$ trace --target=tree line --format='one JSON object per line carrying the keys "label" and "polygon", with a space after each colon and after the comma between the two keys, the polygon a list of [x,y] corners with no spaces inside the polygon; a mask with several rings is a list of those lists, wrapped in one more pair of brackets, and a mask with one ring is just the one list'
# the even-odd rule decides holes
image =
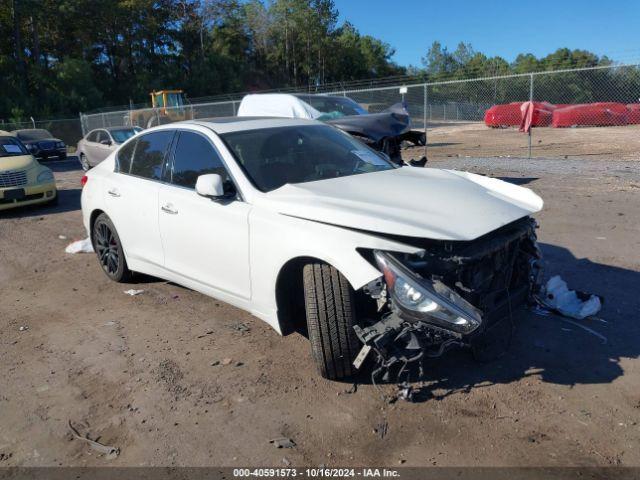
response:
{"label": "tree line", "polygon": [[608,64],[610,60],[585,51],[561,49],[541,60],[530,54],[519,55],[512,63],[498,57],[488,57],[462,42],[452,53],[435,41],[428,51],[420,67],[403,67],[393,62],[394,48],[382,40],[360,33],[350,22],[338,23],[338,9],[331,0],[7,0],[0,4],[0,87],[4,93],[0,98],[0,120],[17,121],[33,116],[41,118],[69,115],[106,106],[145,102],[151,90],[167,88],[182,88],[193,98],[241,91],[288,87],[312,87],[326,83],[411,74],[429,80],[473,77],[559,68]]}

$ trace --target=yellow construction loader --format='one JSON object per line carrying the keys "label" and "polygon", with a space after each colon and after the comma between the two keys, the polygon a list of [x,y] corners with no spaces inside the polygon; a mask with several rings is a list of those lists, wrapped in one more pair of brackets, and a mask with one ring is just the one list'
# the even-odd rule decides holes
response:
{"label": "yellow construction loader", "polygon": [[128,111],[125,120],[125,125],[136,126],[143,128],[150,128],[159,125],[191,119],[193,118],[193,110],[182,90],[162,90],[150,92],[152,108],[148,108]]}

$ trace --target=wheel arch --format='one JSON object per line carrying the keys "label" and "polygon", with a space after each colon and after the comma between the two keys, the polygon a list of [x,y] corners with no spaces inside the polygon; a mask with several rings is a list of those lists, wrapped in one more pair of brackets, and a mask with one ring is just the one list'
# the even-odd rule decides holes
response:
{"label": "wheel arch", "polygon": [[[306,332],[306,319],[304,307],[303,267],[311,263],[323,263],[333,267],[345,277],[356,293],[368,282],[381,275],[361,256],[362,266],[366,268],[361,270],[355,265],[347,265],[341,262],[315,255],[298,255],[286,261],[279,269],[275,283],[275,300],[277,311],[277,320],[282,336],[295,332]],[[363,281],[364,277],[369,280]],[[355,252],[356,256],[360,254]]]}
{"label": "wheel arch", "polygon": [[89,223],[90,235],[92,239],[93,226],[97,218],[100,214],[104,213],[106,214],[103,209],[96,208],[91,212],[90,217]]}

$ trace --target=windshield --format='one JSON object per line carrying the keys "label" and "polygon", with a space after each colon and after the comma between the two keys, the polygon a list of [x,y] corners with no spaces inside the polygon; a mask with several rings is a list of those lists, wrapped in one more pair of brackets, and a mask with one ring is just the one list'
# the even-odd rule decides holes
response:
{"label": "windshield", "polygon": [[19,156],[24,155],[28,155],[26,148],[22,145],[20,141],[15,138],[11,137],[0,137],[0,157]]}
{"label": "windshield", "polygon": [[312,106],[315,109],[324,114],[317,119],[322,120],[327,120],[344,116],[357,115],[365,115],[369,113],[357,103],[351,99],[346,97],[338,97],[318,95],[299,95],[298,98]]}
{"label": "windshield", "polygon": [[330,126],[320,125],[305,125],[241,131],[220,135],[254,184],[261,191],[268,192],[289,183],[302,183],[392,169],[394,165],[381,154],[371,149],[347,134]]}
{"label": "windshield", "polygon": [[137,132],[137,130],[133,128],[125,128],[127,129],[110,130],[110,133],[115,143],[119,144],[124,143],[128,139],[134,136]]}

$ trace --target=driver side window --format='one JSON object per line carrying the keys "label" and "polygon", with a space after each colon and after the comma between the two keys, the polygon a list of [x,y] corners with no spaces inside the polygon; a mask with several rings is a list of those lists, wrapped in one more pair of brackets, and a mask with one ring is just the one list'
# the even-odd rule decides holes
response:
{"label": "driver side window", "polygon": [[171,183],[178,186],[189,188],[195,188],[196,181],[198,176],[206,174],[219,174],[225,184],[230,182],[230,178],[226,169],[222,161],[217,152],[208,140],[200,134],[186,131],[181,131],[176,145],[171,174]]}

